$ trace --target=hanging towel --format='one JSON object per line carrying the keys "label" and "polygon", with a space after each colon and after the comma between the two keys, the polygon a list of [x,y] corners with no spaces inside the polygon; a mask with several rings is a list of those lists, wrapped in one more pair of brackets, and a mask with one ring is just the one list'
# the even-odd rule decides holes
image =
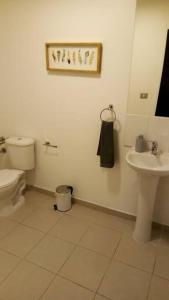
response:
{"label": "hanging towel", "polygon": [[113,131],[113,122],[102,121],[100,136],[98,148],[97,153],[100,157],[100,166],[106,168],[112,168],[114,165],[114,150]]}

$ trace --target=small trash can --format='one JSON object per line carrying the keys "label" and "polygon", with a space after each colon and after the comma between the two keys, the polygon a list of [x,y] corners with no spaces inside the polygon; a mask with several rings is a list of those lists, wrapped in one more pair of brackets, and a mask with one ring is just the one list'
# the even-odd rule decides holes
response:
{"label": "small trash can", "polygon": [[73,192],[73,187],[71,186],[65,185],[61,185],[56,188],[56,205],[54,205],[54,209],[56,210],[63,211],[61,212],[67,211],[71,209],[71,196]]}

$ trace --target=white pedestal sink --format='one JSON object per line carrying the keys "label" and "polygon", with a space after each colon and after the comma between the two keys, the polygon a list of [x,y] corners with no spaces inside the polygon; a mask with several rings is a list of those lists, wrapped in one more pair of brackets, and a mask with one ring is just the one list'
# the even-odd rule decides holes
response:
{"label": "white pedestal sink", "polygon": [[139,192],[138,201],[137,216],[135,229],[133,234],[133,238],[138,241],[143,242],[150,240],[151,236],[152,217],[153,217],[154,206],[158,184],[160,177],[165,176],[169,176],[169,153],[163,153],[158,155],[154,155],[148,152],[139,153],[132,149],[128,152],[126,156],[126,160],[130,167],[134,169],[137,172],[138,176],[140,190]]}

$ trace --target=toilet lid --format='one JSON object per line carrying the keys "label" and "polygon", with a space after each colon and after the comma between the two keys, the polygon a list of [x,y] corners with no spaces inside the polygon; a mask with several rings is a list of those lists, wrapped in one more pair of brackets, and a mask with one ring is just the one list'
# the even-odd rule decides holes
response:
{"label": "toilet lid", "polygon": [[22,170],[18,170],[6,169],[2,169],[4,170],[0,170],[0,188],[9,186],[10,185],[16,182],[17,181],[19,176],[24,173]]}

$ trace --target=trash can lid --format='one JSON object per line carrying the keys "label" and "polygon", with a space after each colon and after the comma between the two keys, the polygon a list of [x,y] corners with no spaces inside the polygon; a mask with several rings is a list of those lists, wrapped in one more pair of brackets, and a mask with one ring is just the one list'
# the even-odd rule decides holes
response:
{"label": "trash can lid", "polygon": [[70,188],[66,185],[61,185],[56,188],[56,192],[59,193],[65,194],[66,193],[70,193]]}

